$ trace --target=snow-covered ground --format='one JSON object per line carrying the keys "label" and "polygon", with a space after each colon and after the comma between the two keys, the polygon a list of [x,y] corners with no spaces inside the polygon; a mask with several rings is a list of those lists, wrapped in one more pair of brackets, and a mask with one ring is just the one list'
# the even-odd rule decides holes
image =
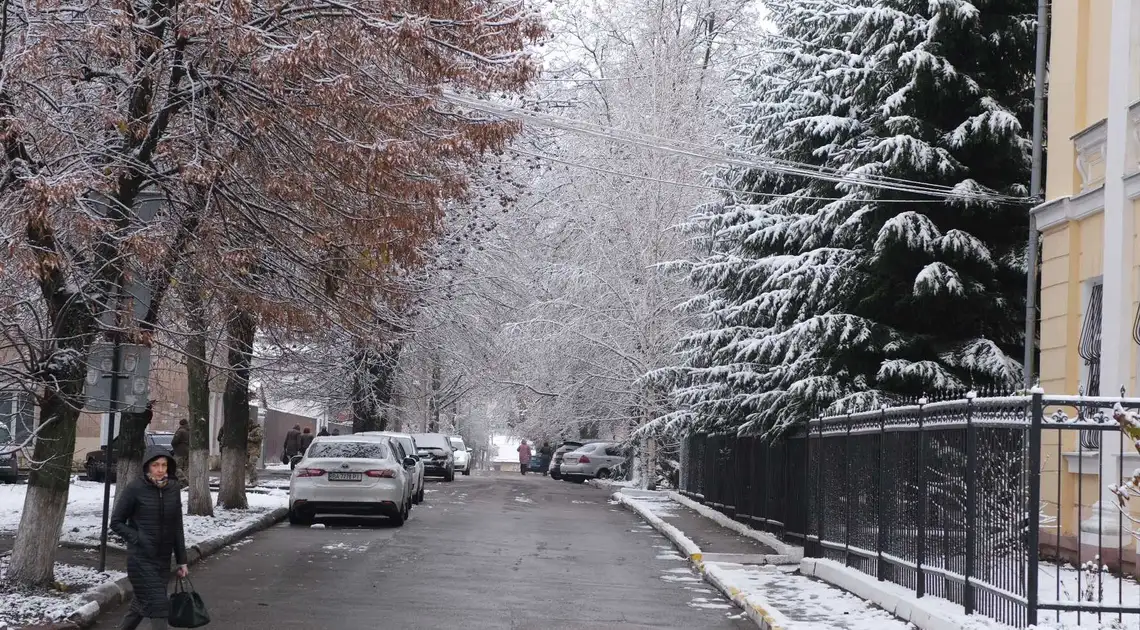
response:
{"label": "snow-covered ground", "polygon": [[[55,574],[59,589],[34,593],[18,593],[0,590],[0,630],[6,630],[46,618],[56,620],[65,618],[83,603],[78,597],[84,591],[105,581],[123,577],[119,572],[99,573],[92,568],[55,564]],[[264,493],[247,493],[249,510],[226,510],[215,507],[215,517],[183,516],[187,546],[244,528],[271,510],[288,506],[288,490],[271,489]],[[98,547],[101,531],[103,488],[101,483],[72,481],[61,541]],[[14,534],[19,523],[27,485],[2,485],[0,489],[0,534]],[[7,559],[0,559],[0,585],[7,566]],[[118,539],[111,535],[112,545],[120,548]]]}
{"label": "snow-covered ground", "polygon": [[[238,529],[269,511],[279,507],[287,507],[288,491],[281,489],[270,489],[265,493],[246,493],[250,510],[226,510],[216,507],[214,518],[186,515],[184,521],[187,545],[191,545],[226,532]],[[102,518],[103,484],[84,481],[73,481],[69,492],[68,505],[62,532],[61,541],[98,546],[100,538]],[[14,533],[19,525],[27,485],[2,485],[0,489],[0,533]],[[112,503],[115,489],[113,485],[111,491]],[[187,503],[185,490],[183,504]]]}
{"label": "snow-covered ground", "polygon": [[[80,597],[81,593],[106,581],[117,579],[125,575],[119,572],[111,572],[101,573],[91,568],[56,564],[55,575],[59,588],[36,593],[11,593],[4,590],[0,591],[0,630],[14,629],[44,619],[64,619],[85,603]],[[4,583],[8,566],[8,558],[0,558],[0,584]]]}
{"label": "snow-covered ground", "polygon": [[[721,582],[727,591],[738,592],[742,601],[755,603],[772,615],[780,626],[797,630],[822,630],[826,628],[846,628],[852,630],[887,630],[913,627],[879,608],[846,591],[820,580],[799,573],[799,566],[745,565],[715,562],[703,562],[706,575]],[[1039,589],[1041,601],[1077,602],[1090,601],[1087,589],[1089,574],[1068,566],[1042,564],[1040,568]],[[1106,615],[1099,622],[1093,614],[1081,613],[1079,624],[1076,612],[1057,613],[1040,611],[1039,629],[1123,629],[1140,630],[1140,620],[1134,615],[1119,621],[1115,615]],[[1011,630],[1011,627],[981,615],[965,615],[962,606],[942,598],[927,596],[921,599],[921,605],[965,630]],[[1140,603],[1140,584],[1131,578],[1121,580],[1106,573],[1102,577],[1100,602],[1105,606]],[[653,515],[667,518],[674,515],[678,507],[667,495],[638,491],[627,491],[622,493],[626,501],[635,501]],[[900,598],[914,599],[913,591],[848,569],[851,573]],[[662,549],[663,556],[672,553],[672,547]],[[1060,575],[1060,593],[1058,597],[1058,575]],[[1094,590],[1093,602],[1098,598]]]}

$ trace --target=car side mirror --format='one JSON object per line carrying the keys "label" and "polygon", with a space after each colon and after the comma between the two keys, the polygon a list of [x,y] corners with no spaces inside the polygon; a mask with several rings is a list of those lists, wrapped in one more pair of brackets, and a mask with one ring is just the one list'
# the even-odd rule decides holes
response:
{"label": "car side mirror", "polygon": [[403,463],[406,468],[414,468],[418,460],[414,457],[410,456],[404,458]]}

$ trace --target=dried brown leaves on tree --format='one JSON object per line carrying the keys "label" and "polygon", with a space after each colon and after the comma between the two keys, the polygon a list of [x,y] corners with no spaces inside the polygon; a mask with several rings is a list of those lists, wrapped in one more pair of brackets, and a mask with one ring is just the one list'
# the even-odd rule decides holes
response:
{"label": "dried brown leaves on tree", "polygon": [[[437,98],[445,92],[516,92],[537,72],[528,48],[543,32],[538,16],[526,3],[481,1],[256,3],[171,0],[71,3],[0,0],[0,146],[0,300],[0,327],[8,331],[0,347],[24,358],[5,374],[36,392],[42,418],[35,459],[23,519],[15,549],[8,576],[19,583],[50,583],[52,554],[64,514],[70,460],[90,345],[106,332],[95,316],[108,308],[107,293],[126,276],[168,284],[177,270],[189,266],[202,278],[202,290],[224,296],[229,308],[252,316],[259,328],[302,329],[333,325],[362,332],[375,323],[375,308],[392,296],[395,278],[419,264],[420,245],[436,235],[446,201],[464,195],[468,173],[484,152],[501,150],[516,125],[471,117]],[[140,195],[149,192],[167,199],[157,216],[145,222],[139,218]]]}

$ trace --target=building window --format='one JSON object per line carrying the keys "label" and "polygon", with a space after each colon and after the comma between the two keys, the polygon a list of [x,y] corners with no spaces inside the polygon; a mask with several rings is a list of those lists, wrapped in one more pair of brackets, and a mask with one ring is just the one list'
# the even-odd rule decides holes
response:
{"label": "building window", "polygon": [[[1079,355],[1085,365],[1085,396],[1100,396],[1101,348],[1103,285],[1098,283],[1091,286],[1085,310],[1078,350]],[[1100,431],[1080,431],[1081,449],[1097,450],[1100,446]]]}
{"label": "building window", "polygon": [[28,441],[35,431],[34,399],[29,393],[17,391],[0,391],[0,444],[20,444]]}

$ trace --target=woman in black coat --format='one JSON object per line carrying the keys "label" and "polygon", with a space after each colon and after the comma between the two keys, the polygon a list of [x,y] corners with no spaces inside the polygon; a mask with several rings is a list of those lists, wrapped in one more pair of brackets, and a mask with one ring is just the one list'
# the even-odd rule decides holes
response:
{"label": "woman in black coat", "polygon": [[134,596],[128,613],[119,626],[120,630],[135,630],[145,617],[150,620],[150,628],[157,630],[168,628],[169,602],[167,586],[170,579],[172,554],[178,564],[177,573],[180,578],[187,575],[187,556],[184,537],[180,487],[176,481],[176,463],[169,451],[158,445],[148,448],[144,457],[143,475],[129,483],[117,499],[110,523],[111,529],[125,540],[128,546],[128,578],[134,590]]}

